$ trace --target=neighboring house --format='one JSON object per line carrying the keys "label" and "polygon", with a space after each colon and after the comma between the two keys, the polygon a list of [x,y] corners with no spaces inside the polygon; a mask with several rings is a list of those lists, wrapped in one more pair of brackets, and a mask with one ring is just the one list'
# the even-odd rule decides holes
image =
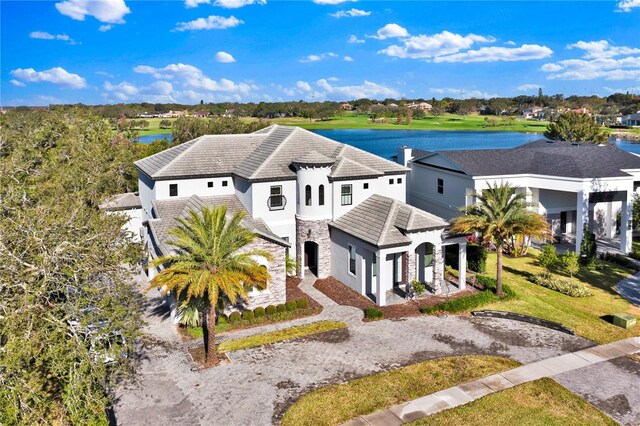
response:
{"label": "neighboring house", "polygon": [[424,111],[428,111],[432,110],[432,105],[426,102],[415,103],[411,103],[406,105],[409,109],[415,109]]}
{"label": "neighboring house", "polygon": [[126,233],[128,238],[135,242],[140,242],[141,238],[142,220],[142,207],[139,195],[136,191],[135,193],[126,193],[113,196],[108,199],[103,203],[98,206],[108,214],[117,214],[126,216],[128,220],[123,229]]}
{"label": "neighboring house", "polygon": [[353,108],[351,104],[347,103],[342,103],[341,105],[340,103],[340,108],[343,110],[347,111],[351,111]]}
{"label": "neighboring house", "polygon": [[640,112],[632,114],[628,115],[627,115],[620,118],[620,124],[627,126],[636,127],[640,126]]}
{"label": "neighboring house", "polygon": [[473,192],[480,192],[488,186],[505,181],[510,183],[526,194],[527,201],[533,204],[535,211],[546,216],[555,234],[566,234],[575,235],[576,251],[580,248],[584,223],[598,236],[612,238],[617,235],[616,216],[619,211],[621,216],[620,235],[620,250],[626,253],[631,252],[632,238],[632,198],[634,191],[640,184],[640,157],[621,150],[614,145],[578,144],[567,142],[540,140],[509,149],[458,150],[430,152],[402,148],[398,154],[398,162],[411,168],[408,197],[410,204],[426,210],[446,219],[450,219],[461,214],[461,209],[474,203]]}
{"label": "neighboring house", "polygon": [[544,109],[541,107],[535,106],[530,108],[524,109],[520,117],[520,118],[527,119],[540,119],[544,118],[545,112],[544,114]]}
{"label": "neighboring house", "polygon": [[[405,203],[407,168],[377,156],[299,128],[274,125],[250,134],[203,136],[138,161],[140,197],[147,249],[150,257],[171,253],[170,238],[166,232],[176,224],[176,218],[185,216],[189,210],[198,210],[205,206],[227,205],[230,211],[245,211],[247,216],[243,225],[257,233],[260,247],[270,252],[276,260],[270,263],[260,259],[273,277],[266,291],[251,292],[247,305],[252,307],[284,302],[286,292],[284,262],[286,255],[297,260],[299,278],[310,271],[321,279],[332,275],[361,294],[369,296],[380,305],[386,304],[387,292],[416,278],[423,280],[438,292],[443,275],[442,246],[458,243],[461,262],[465,260],[466,240],[461,238],[442,241],[446,221]],[[158,271],[150,271],[151,279]]]}

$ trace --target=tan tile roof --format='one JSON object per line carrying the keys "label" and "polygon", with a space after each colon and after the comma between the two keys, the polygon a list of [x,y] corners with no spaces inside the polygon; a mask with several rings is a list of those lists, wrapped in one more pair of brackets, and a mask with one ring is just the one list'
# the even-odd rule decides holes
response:
{"label": "tan tile roof", "polygon": [[129,193],[118,194],[110,197],[101,204],[99,206],[100,209],[108,211],[114,211],[132,209],[141,208],[141,202],[138,193],[129,192]]}

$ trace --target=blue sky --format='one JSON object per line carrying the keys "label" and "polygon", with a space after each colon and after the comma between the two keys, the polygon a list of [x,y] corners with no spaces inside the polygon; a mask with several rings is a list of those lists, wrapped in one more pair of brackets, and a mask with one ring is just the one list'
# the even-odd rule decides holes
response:
{"label": "blue sky", "polygon": [[138,1],[120,0],[2,1],[1,6],[1,105],[45,105],[53,103],[179,102],[184,103],[234,101],[345,100],[363,97],[378,98],[485,97],[536,94],[539,86],[548,94],[606,95],[618,91],[640,93],[640,0],[540,2],[449,2],[421,1],[405,2],[318,0],[310,1],[232,0]]}

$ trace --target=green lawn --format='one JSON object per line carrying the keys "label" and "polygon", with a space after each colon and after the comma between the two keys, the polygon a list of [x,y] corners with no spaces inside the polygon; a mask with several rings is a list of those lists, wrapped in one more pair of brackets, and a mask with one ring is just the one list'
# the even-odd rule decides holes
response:
{"label": "green lawn", "polygon": [[588,426],[614,425],[618,424],[594,407],[551,379],[546,378],[527,383],[493,394],[459,407],[444,411],[424,419],[409,423],[412,426],[446,426],[450,425],[463,426],[511,426],[516,425],[539,426]]}
{"label": "green lawn", "polygon": [[[613,288],[618,282],[633,272],[615,264],[604,262],[604,269],[599,271],[581,270],[575,278],[585,284],[595,294],[589,297],[573,298],[531,283],[527,278],[531,274],[542,273],[543,269],[536,264],[537,251],[531,249],[531,255],[518,258],[505,257],[503,280],[518,294],[515,299],[493,303],[483,306],[482,309],[494,309],[522,313],[561,323],[572,329],[579,335],[601,344],[640,335],[640,325],[628,330],[615,326],[601,318],[618,312],[625,312],[640,318],[640,308],[634,306],[618,295]],[[487,264],[487,274],[495,277],[495,254],[490,254]]]}
{"label": "green lawn", "polygon": [[492,127],[486,126],[484,118],[495,118],[499,125],[502,121],[502,117],[481,116],[476,114],[465,116],[461,116],[450,114],[445,114],[437,117],[429,116],[423,119],[413,119],[409,125],[403,124],[395,124],[395,118],[380,122],[372,123],[367,115],[355,115],[350,113],[325,121],[310,121],[304,118],[284,118],[271,120],[277,124],[298,126],[308,129],[368,129],[421,130],[469,130],[492,131],[537,132],[545,132],[548,123],[517,119],[512,126],[497,125]]}
{"label": "green lawn", "polygon": [[398,369],[368,376],[345,383],[318,389],[303,396],[288,409],[282,421],[283,426],[311,425],[316,426],[340,424],[358,416],[368,414],[457,385],[519,366],[518,362],[504,358],[489,356],[461,356],[430,360]]}
{"label": "green lawn", "polygon": [[166,129],[162,129],[159,127],[160,121],[164,120],[168,120],[172,122],[175,121],[175,118],[146,118],[141,120],[149,122],[149,127],[140,131],[139,135],[142,136],[153,135],[168,134],[172,133],[170,128]]}
{"label": "green lawn", "polygon": [[228,352],[247,349],[271,343],[274,343],[310,335],[337,329],[346,328],[347,324],[343,322],[333,321],[321,321],[303,325],[276,331],[238,339],[230,340],[220,343],[217,347],[218,352]]}

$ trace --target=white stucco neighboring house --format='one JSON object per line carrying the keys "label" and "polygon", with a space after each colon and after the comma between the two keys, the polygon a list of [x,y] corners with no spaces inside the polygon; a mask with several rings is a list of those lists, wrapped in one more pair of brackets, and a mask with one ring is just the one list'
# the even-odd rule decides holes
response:
{"label": "white stucco neighboring house", "polygon": [[[599,237],[615,238],[619,234],[621,252],[630,253],[632,242],[632,217],[631,212],[634,192],[640,183],[640,157],[621,150],[614,145],[579,144],[559,141],[539,140],[511,149],[454,150],[429,152],[404,148],[398,152],[398,162],[411,168],[408,199],[409,203],[449,220],[461,214],[460,209],[470,205],[475,201],[472,194],[500,182],[508,182],[526,194],[527,201],[533,204],[533,209],[547,218],[555,234],[564,234],[575,239],[576,252],[582,242],[584,223]],[[620,213],[620,224],[616,223],[616,215]]]}
{"label": "white stucco neighboring house", "polygon": [[135,242],[141,242],[142,220],[142,206],[138,193],[128,193],[118,194],[109,198],[98,207],[108,214],[117,215],[122,215],[126,217],[127,221],[123,227],[123,230],[128,238]]}
{"label": "white stucco neighboring house", "polygon": [[[272,277],[265,291],[251,291],[243,307],[252,308],[285,302],[286,296],[285,260],[287,256],[297,260],[299,278],[311,272],[320,279],[332,275],[358,292],[369,297],[379,305],[386,305],[387,293],[415,278],[427,283],[436,293],[443,276],[442,246],[459,243],[461,264],[465,264],[466,242],[465,238],[445,239],[446,221],[406,203],[407,167],[297,127],[273,125],[250,134],[203,136],[135,162],[139,175],[139,194],[144,243],[150,258],[172,253],[168,230],[176,226],[176,219],[207,206],[227,205],[229,213],[242,210],[246,215],[243,225],[257,234],[255,245],[271,253],[275,260],[263,263]],[[148,272],[150,280],[159,271]]]}

